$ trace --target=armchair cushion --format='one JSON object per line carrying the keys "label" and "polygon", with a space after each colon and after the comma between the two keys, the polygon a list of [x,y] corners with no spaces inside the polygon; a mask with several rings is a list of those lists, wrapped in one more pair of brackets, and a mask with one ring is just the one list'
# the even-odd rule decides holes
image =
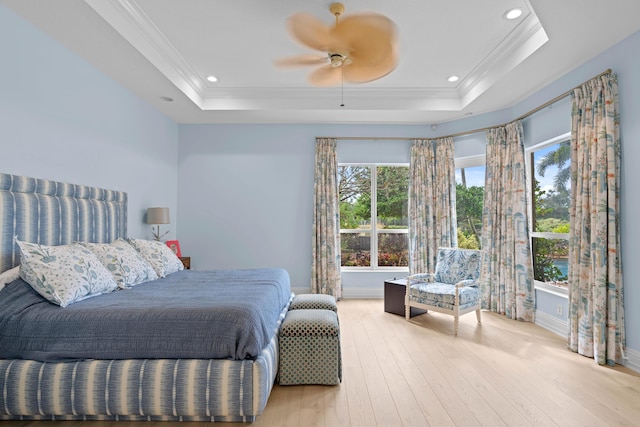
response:
{"label": "armchair cushion", "polygon": [[468,250],[452,248],[440,248],[438,252],[437,261],[435,269],[435,282],[454,284],[464,280],[477,280],[480,275],[480,271],[482,252],[475,250]]}
{"label": "armchair cushion", "polygon": [[[410,285],[410,296],[412,300],[419,303],[451,310],[454,308],[455,294],[456,285],[437,283],[418,283]],[[478,304],[478,300],[480,296],[480,290],[474,286],[464,286],[459,288],[459,308],[464,309]]]}

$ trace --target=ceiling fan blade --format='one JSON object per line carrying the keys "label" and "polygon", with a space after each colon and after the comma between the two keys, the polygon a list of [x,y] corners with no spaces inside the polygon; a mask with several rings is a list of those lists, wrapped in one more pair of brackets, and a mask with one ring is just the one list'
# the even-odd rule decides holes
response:
{"label": "ceiling fan blade", "polygon": [[304,45],[314,49],[326,52],[331,44],[331,39],[329,27],[312,15],[304,13],[298,13],[293,15],[289,18],[287,23],[289,31],[294,38],[299,42]]}
{"label": "ceiling fan blade", "polygon": [[318,65],[325,64],[329,62],[329,56],[324,56],[309,54],[299,55],[275,60],[274,64],[279,67],[294,67],[303,66]]}
{"label": "ceiling fan blade", "polygon": [[310,74],[308,78],[309,82],[315,86],[332,86],[340,84],[342,80],[342,72],[341,67],[332,67],[329,65],[318,68]]}
{"label": "ceiling fan blade", "polygon": [[398,55],[396,49],[391,49],[391,53],[385,57],[382,61],[375,65],[364,65],[360,62],[354,61],[343,65],[344,80],[354,83],[363,83],[379,79],[387,75],[396,68],[398,61]]}
{"label": "ceiling fan blade", "polygon": [[375,13],[362,14],[347,16],[337,23],[330,33],[342,45],[347,46],[348,52],[343,53],[358,65],[376,65],[382,62],[396,50],[397,41],[396,28],[395,24],[388,17]]}

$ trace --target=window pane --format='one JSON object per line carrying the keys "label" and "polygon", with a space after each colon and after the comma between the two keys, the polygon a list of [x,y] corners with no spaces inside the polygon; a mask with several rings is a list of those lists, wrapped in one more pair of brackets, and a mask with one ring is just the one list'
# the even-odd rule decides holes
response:
{"label": "window pane", "polygon": [[571,163],[570,142],[567,141],[548,146],[533,152],[534,175],[535,185],[534,204],[535,208],[534,221],[534,231],[543,232],[569,233],[570,181],[570,167]]}
{"label": "window pane", "polygon": [[[570,141],[564,141],[559,143],[544,147],[532,153],[532,172],[535,185],[533,197],[533,232],[556,233],[570,233],[569,211],[571,194],[570,181],[570,168],[571,164]],[[534,279],[562,286],[566,286],[568,271],[568,242],[566,238],[551,238],[533,237],[532,242],[532,249],[534,261]]]}
{"label": "window pane", "polygon": [[533,243],[534,267],[534,276],[535,280],[546,282],[555,282],[556,285],[566,286],[568,271],[568,241],[564,239],[553,239],[537,238],[535,237],[531,239]]}
{"label": "window pane", "polygon": [[482,225],[482,215],[484,191],[484,185],[485,165],[467,168],[460,168],[456,170],[456,208],[458,235],[458,245],[460,248],[473,249],[480,249]]}
{"label": "window pane", "polygon": [[369,167],[365,166],[339,166],[338,170],[339,174],[340,219],[340,229],[371,229],[371,171]]}
{"label": "window pane", "polygon": [[368,233],[341,233],[341,266],[346,267],[367,267],[371,265],[371,235]]}
{"label": "window pane", "polygon": [[388,266],[399,267],[408,266],[408,234],[404,233],[378,233],[378,266]]}
{"label": "window pane", "polygon": [[408,208],[408,178],[409,168],[405,166],[378,166],[376,171],[377,175],[376,201],[377,211],[377,225],[378,229],[408,229],[408,224],[407,210]]}

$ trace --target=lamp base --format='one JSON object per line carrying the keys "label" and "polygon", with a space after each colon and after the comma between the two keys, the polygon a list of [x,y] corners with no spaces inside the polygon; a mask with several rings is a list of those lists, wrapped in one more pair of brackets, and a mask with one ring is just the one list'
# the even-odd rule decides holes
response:
{"label": "lamp base", "polygon": [[161,241],[159,240],[170,232],[166,231],[164,234],[160,234],[160,225],[157,225],[155,229],[152,226],[152,233],[154,240],[159,241]]}

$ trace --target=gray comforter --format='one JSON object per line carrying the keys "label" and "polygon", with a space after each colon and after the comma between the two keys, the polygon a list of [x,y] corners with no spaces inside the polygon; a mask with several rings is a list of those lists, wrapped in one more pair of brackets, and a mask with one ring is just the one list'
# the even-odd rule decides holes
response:
{"label": "gray comforter", "polygon": [[273,336],[280,314],[289,301],[291,293],[288,273],[281,269],[250,269],[246,270],[219,270],[206,272],[185,270],[154,281],[141,284],[132,288],[90,298],[61,308],[45,300],[20,278],[0,290],[0,358],[51,361],[86,359],[132,359],[151,358],[174,359],[251,359],[257,357]]}

